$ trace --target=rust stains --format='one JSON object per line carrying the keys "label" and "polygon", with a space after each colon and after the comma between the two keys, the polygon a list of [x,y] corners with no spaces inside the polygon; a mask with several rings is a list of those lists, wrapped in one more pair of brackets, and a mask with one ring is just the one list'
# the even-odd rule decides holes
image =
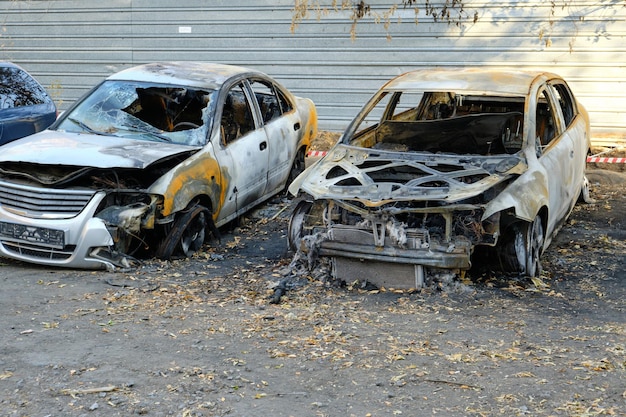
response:
{"label": "rust stains", "polygon": [[164,218],[185,208],[191,200],[200,195],[208,195],[216,212],[212,216],[216,217],[225,198],[225,191],[228,185],[222,181],[227,181],[228,176],[223,176],[218,163],[211,155],[200,155],[192,158],[171,171],[152,186],[149,191],[163,195],[164,199],[161,214]]}

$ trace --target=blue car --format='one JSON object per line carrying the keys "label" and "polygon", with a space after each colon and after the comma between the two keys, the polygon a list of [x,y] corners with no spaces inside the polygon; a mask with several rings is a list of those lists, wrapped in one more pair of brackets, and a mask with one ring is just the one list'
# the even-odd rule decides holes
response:
{"label": "blue car", "polygon": [[56,106],[43,87],[29,74],[17,65],[6,62],[0,62],[0,145],[36,133],[45,129],[55,121],[57,114]]}

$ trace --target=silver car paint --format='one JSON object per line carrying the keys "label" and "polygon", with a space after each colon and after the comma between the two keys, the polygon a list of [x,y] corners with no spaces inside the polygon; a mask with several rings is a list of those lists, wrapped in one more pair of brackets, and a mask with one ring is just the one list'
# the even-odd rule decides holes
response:
{"label": "silver car paint", "polygon": [[120,137],[109,136],[105,137],[86,133],[61,132],[47,130],[22,139],[18,142],[12,142],[2,147],[2,154],[0,158],[3,161],[75,166],[81,166],[101,168],[143,168],[163,158],[202,148],[165,143],[160,143],[156,146],[154,142],[134,140]]}
{"label": "silver car paint", "polygon": [[[416,71],[402,75],[386,83],[380,91],[398,92],[408,90],[439,91],[452,91],[456,93],[517,97],[526,95],[524,117],[524,144],[521,152],[511,158],[519,161],[498,173],[490,172],[490,176],[472,184],[451,181],[448,175],[434,169],[427,181],[446,183],[447,189],[420,189],[414,192],[404,184],[381,181],[377,183],[370,180],[368,174],[392,166],[410,166],[419,160],[421,171],[428,172],[428,161],[462,167],[461,160],[466,161],[470,167],[480,166],[482,160],[499,156],[441,154],[414,156],[411,152],[387,154],[375,149],[348,146],[347,142],[353,138],[361,120],[376,104],[375,95],[364,107],[327,155],[310,167],[293,182],[289,189],[292,194],[305,193],[313,201],[325,200],[358,213],[358,210],[351,202],[358,202],[369,208],[377,208],[389,203],[405,201],[447,202],[435,211],[451,213],[458,208],[454,202],[478,195],[490,187],[509,178],[516,178],[493,199],[469,209],[482,209],[481,220],[496,219],[499,213],[509,212],[519,219],[530,222],[538,216],[542,207],[546,208],[545,238],[542,249],[548,246],[552,237],[572,209],[578,194],[585,184],[585,158],[589,145],[588,117],[583,107],[578,104],[580,113],[569,127],[566,134],[574,135],[572,139],[558,137],[537,155],[535,147],[535,120],[528,108],[534,109],[540,85],[561,78],[551,73],[510,71],[470,70],[457,71],[437,70]],[[400,250],[381,244],[372,247],[372,251],[360,244],[363,240],[354,236],[338,242],[329,235],[319,243],[319,254],[338,259],[347,259],[353,264],[345,270],[357,274],[376,267],[376,262],[400,262]],[[461,263],[456,255],[420,249],[402,251],[408,264],[453,268],[470,264],[465,261]],[[350,227],[339,223],[328,225],[327,234]],[[350,179],[363,185],[334,187],[336,183]],[[384,221],[373,229],[374,240],[380,229],[384,235]],[[376,161],[380,156],[393,161],[381,167]],[[414,213],[434,212],[432,208],[411,208]],[[401,281],[401,274],[413,274],[412,267],[401,271],[397,277]],[[559,169],[562,164],[573,166],[573,171]],[[327,176],[334,169],[347,174]],[[384,267],[369,275],[385,274]],[[358,259],[372,261],[359,267]],[[420,178],[407,183],[417,185],[424,179]],[[424,280],[416,265],[415,276]],[[365,161],[370,162],[367,169],[359,168]],[[497,229],[493,231],[496,238],[501,233]],[[394,213],[390,207],[383,212]],[[415,281],[409,280],[409,285],[415,285]],[[569,140],[576,142],[569,147]],[[387,224],[387,234],[391,231]]]}
{"label": "silver car paint", "polygon": [[[260,187],[245,202],[237,199],[238,189],[231,185],[238,180],[237,172],[242,169],[240,161],[227,157],[222,145],[219,126],[214,125],[208,143],[203,147],[187,146],[161,142],[142,141],[83,133],[49,132],[20,141],[13,146],[4,148],[0,156],[0,162],[9,162],[9,170],[17,172],[20,162],[45,166],[66,165],[79,169],[98,168],[145,168],[156,162],[179,155],[186,156],[185,160],[171,167],[145,189],[122,190],[148,196],[149,202],[120,207],[112,207],[98,214],[108,220],[115,219],[119,227],[134,233],[138,226],[151,228],[169,222],[199,196],[210,199],[213,209],[213,220],[218,227],[269,197],[284,186],[276,176],[270,191]],[[35,263],[80,268],[112,268],[125,265],[123,254],[110,253],[100,257],[103,252],[112,252],[114,240],[105,219],[93,215],[107,192],[92,189],[93,195],[80,213],[60,216],[41,210],[34,213],[19,207],[0,206],[0,221],[26,231],[22,238],[2,237],[13,250],[8,250],[0,244],[0,252],[9,257]],[[264,77],[262,73],[239,67],[212,64],[183,62],[150,64],[123,71],[110,77],[111,80],[145,81],[194,86],[207,89],[216,88],[232,77],[240,81],[249,76]],[[300,147],[308,147],[317,130],[315,105],[308,99],[296,97],[285,91],[295,107],[289,114],[290,128],[277,128],[287,141],[272,144],[284,158],[293,158]],[[76,247],[61,255],[56,249],[34,256],[29,255],[28,242],[37,242],[36,234],[47,229],[63,231],[66,244]],[[0,181],[0,192],[14,193],[17,181]],[[63,199],[64,189],[45,189],[53,197]],[[18,192],[39,193],[38,186]],[[281,167],[285,181],[288,171]],[[229,208],[228,201],[234,202]]]}

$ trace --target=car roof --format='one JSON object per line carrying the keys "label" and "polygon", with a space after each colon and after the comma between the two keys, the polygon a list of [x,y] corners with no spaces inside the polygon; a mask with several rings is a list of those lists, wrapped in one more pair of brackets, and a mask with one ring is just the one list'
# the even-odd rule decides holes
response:
{"label": "car roof", "polygon": [[417,70],[405,73],[391,80],[383,86],[382,90],[412,90],[425,91],[478,92],[487,92],[512,95],[524,95],[528,94],[533,84],[540,80],[547,80],[555,78],[561,79],[558,75],[540,71],[530,71],[498,69],[457,68],[459,69],[439,69]]}
{"label": "car roof", "polygon": [[8,61],[0,61],[0,68],[13,68],[18,69],[22,71],[26,72],[23,68],[18,65]]}
{"label": "car roof", "polygon": [[224,82],[234,76],[246,74],[268,77],[261,72],[242,67],[222,64],[197,62],[157,62],[136,66],[119,72],[108,77],[108,80],[144,81],[167,84],[184,85],[213,89],[219,88]]}

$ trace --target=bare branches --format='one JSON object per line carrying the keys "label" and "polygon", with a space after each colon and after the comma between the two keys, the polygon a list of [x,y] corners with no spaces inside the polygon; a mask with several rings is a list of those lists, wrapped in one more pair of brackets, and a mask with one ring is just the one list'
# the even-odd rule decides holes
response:
{"label": "bare branches", "polygon": [[[491,14],[506,18],[501,6],[491,5],[484,3],[474,5],[468,0],[395,0],[383,6],[369,0],[294,0],[291,31],[295,32],[299,24],[314,14],[318,20],[333,14],[350,21],[350,37],[355,40],[358,25],[362,22],[382,24],[387,34],[387,38],[391,40],[391,26],[395,19],[399,24],[407,15],[406,10],[413,10],[416,24],[421,20],[427,20],[434,24],[446,24],[459,28],[459,37],[466,33],[467,26],[477,23],[483,14]],[[590,14],[596,14],[605,9],[606,13],[617,8],[626,7],[626,0],[599,0],[579,2],[571,0],[549,0],[532,10],[528,9],[532,19],[540,24],[537,30],[537,39],[546,48],[552,47],[553,38],[562,39],[563,27],[569,30],[573,27],[573,33],[568,43],[570,53],[573,52],[578,33],[578,27]],[[525,5],[513,5],[507,9],[515,8],[524,9]],[[534,13],[546,13],[536,17]]]}
{"label": "bare branches", "polygon": [[310,13],[314,13],[318,20],[332,13],[348,13],[351,21],[351,38],[356,38],[356,29],[359,22],[368,17],[374,18],[375,23],[382,23],[390,39],[389,30],[391,20],[398,8],[415,10],[415,21],[418,22],[418,15],[421,13],[432,18],[434,23],[446,23],[460,27],[464,21],[475,23],[479,17],[477,10],[472,15],[465,10],[464,0],[447,0],[436,3],[431,0],[397,0],[398,3],[382,9],[375,9],[367,2],[363,0],[294,0],[294,7],[292,11],[291,33],[295,32],[299,24],[310,17]]}

